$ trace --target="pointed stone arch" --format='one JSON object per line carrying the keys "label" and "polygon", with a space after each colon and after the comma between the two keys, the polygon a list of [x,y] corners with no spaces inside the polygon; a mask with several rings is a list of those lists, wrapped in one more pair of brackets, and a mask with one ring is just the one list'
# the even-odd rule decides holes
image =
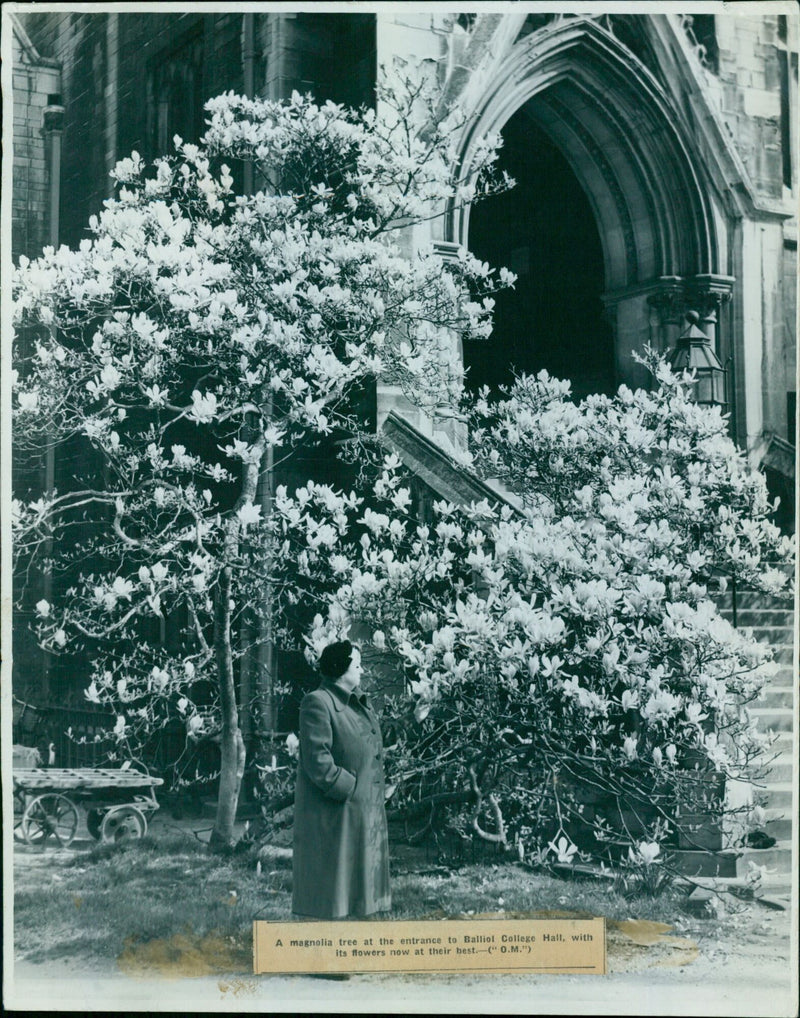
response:
{"label": "pointed stone arch", "polygon": [[[510,117],[523,107],[567,157],[595,209],[604,244],[607,288],[612,290],[639,285],[662,276],[689,275],[720,272],[712,210],[673,112],[657,80],[623,44],[594,20],[575,18],[561,21],[524,37],[513,46],[484,89],[484,99],[471,119],[461,156],[468,165],[473,145],[486,133],[500,130]],[[450,239],[463,244],[467,241],[469,209],[452,216]]]}
{"label": "pointed stone arch", "polygon": [[[603,248],[605,287],[603,298],[614,328],[618,379],[641,385],[645,379],[630,359],[631,351],[650,342],[664,347],[673,341],[680,326],[680,311],[686,291],[702,291],[703,281],[728,292],[733,281],[723,274],[714,210],[693,153],[692,141],[685,136],[674,107],[654,74],[606,27],[593,18],[562,18],[522,37],[480,76],[480,95],[474,105],[461,150],[462,165],[469,165],[473,148],[485,134],[500,131],[511,117],[523,110],[564,154],[585,192],[594,211]],[[451,209],[442,239],[469,247],[469,209]]]}

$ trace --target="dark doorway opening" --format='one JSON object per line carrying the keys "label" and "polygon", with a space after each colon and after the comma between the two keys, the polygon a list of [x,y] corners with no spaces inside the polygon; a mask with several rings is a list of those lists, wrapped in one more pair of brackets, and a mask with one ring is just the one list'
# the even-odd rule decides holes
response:
{"label": "dark doorway opening", "polygon": [[514,374],[537,372],[543,368],[556,377],[570,379],[575,397],[601,392],[612,393],[615,387],[613,334],[603,314],[604,263],[595,216],[586,195],[565,157],[522,108],[504,127],[500,163],[518,182],[511,191],[473,207],[470,220],[469,246],[474,255],[494,266],[506,266],[518,275],[515,289],[497,295],[494,331],[489,341],[469,343],[464,353],[468,387],[474,390],[485,384],[494,390],[511,382]]}

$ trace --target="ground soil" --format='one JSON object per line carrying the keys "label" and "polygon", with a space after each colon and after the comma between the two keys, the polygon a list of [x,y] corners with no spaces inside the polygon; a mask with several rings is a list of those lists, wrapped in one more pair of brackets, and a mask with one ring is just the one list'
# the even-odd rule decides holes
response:
{"label": "ground soil", "polygon": [[[18,1009],[254,1011],[306,1011],[571,1014],[777,1015],[797,1015],[797,992],[792,980],[797,957],[796,921],[789,910],[728,898],[720,915],[678,920],[674,923],[610,921],[607,934],[608,975],[604,976],[484,975],[354,975],[340,982],[301,976],[253,976],[239,963],[229,973],[208,975],[200,960],[192,976],[166,969],[157,977],[130,957],[107,962],[62,960],[38,964],[18,958],[11,978],[4,979],[4,1004]],[[17,864],[37,869],[45,880],[48,868],[44,857],[18,852]]]}

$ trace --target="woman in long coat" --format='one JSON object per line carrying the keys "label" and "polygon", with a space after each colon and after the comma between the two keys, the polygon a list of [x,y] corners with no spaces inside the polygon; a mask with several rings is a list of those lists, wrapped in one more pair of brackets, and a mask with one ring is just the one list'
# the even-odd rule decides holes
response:
{"label": "woman in long coat", "polygon": [[362,670],[359,650],[346,640],[326,646],[319,661],[323,679],[318,689],[304,696],[300,710],[300,754],[296,785],[293,848],[293,913],[328,919],[368,915],[390,909],[387,823],[384,802],[383,745],[378,719],[359,687]]}

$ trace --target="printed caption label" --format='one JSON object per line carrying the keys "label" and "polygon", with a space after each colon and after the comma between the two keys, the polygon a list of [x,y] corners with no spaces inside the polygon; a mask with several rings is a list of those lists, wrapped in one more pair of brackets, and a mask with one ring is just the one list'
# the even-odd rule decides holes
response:
{"label": "printed caption label", "polygon": [[551,919],[382,921],[254,922],[254,974],[393,972],[528,972],[601,975],[606,973],[605,919]]}

